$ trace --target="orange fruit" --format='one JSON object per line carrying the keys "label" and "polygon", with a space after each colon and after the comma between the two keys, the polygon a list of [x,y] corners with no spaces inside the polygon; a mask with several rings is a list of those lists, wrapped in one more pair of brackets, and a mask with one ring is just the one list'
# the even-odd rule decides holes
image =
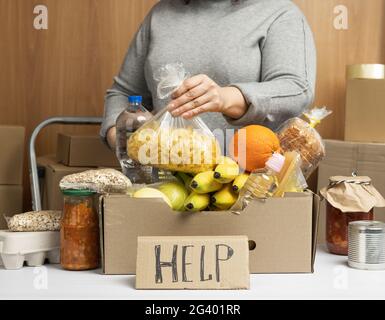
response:
{"label": "orange fruit", "polygon": [[276,152],[280,152],[280,143],[276,134],[268,128],[258,125],[251,125],[238,130],[233,137],[230,143],[229,150],[230,148],[230,154],[238,163],[240,167],[249,172],[259,169],[264,168],[267,160]]}

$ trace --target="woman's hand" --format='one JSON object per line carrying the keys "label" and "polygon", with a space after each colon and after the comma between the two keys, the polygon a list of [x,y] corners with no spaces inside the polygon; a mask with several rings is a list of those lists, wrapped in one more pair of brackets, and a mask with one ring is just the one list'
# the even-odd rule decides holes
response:
{"label": "woman's hand", "polygon": [[172,95],[172,100],[167,107],[169,112],[175,117],[180,116],[187,119],[190,119],[202,113],[209,112],[220,112],[232,118],[237,119],[243,116],[246,112],[248,107],[244,97],[239,89],[235,87],[221,87],[206,75],[197,75],[185,80],[182,84]]}

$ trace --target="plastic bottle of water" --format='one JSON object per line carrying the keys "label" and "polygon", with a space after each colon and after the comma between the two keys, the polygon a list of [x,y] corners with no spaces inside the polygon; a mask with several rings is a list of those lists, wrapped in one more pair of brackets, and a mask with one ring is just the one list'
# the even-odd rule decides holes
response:
{"label": "plastic bottle of water", "polygon": [[137,184],[146,183],[152,183],[154,179],[153,178],[152,168],[148,166],[144,166],[137,162],[129,158],[127,151],[127,142],[131,134],[141,127],[146,122],[152,118],[152,114],[142,105],[142,96],[130,96],[128,99],[128,107],[121,113],[117,119],[116,126],[117,133],[116,140],[116,154],[121,166],[123,172],[132,182]]}

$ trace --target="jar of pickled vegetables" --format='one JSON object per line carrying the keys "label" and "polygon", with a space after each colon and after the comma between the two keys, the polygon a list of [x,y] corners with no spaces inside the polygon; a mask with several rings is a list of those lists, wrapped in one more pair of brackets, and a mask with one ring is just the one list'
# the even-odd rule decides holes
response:
{"label": "jar of pickled vegetables", "polygon": [[365,220],[373,220],[374,216],[373,211],[374,207],[381,207],[385,206],[385,200],[374,187],[370,178],[354,176],[352,177],[337,176],[329,178],[329,186],[321,190],[322,196],[327,200],[326,209],[326,241],[329,252],[340,255],[348,255],[348,226],[350,222]]}
{"label": "jar of pickled vegetables", "polygon": [[61,222],[61,264],[64,269],[69,270],[87,270],[99,268],[100,256],[99,233],[99,222],[96,207],[94,204],[95,194],[93,191],[85,190],[63,190],[64,200],[63,216]]}

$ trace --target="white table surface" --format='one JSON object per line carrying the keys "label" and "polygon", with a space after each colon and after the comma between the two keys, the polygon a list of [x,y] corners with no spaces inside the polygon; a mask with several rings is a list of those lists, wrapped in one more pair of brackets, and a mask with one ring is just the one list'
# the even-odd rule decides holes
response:
{"label": "white table surface", "polygon": [[233,291],[140,291],[134,289],[135,281],[135,276],[107,276],[99,274],[101,270],[80,272],[71,272],[62,270],[59,265],[46,265],[42,267],[25,267],[20,270],[11,271],[0,268],[0,299],[141,299],[180,299],[184,300],[205,299],[295,299],[385,299],[385,271],[364,271],[352,269],[347,266],[347,258],[329,254],[320,246],[317,255],[314,274],[267,274],[251,275],[251,290]]}

